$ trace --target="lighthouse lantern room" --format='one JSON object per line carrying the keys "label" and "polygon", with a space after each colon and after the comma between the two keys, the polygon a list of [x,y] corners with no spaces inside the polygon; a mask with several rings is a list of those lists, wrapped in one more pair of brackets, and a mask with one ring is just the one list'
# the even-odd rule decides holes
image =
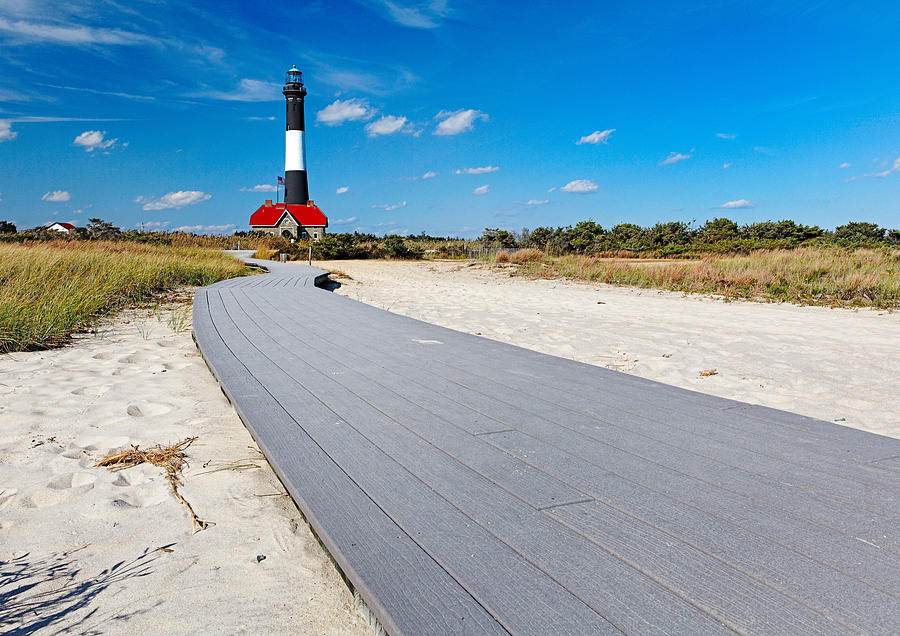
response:
{"label": "lighthouse lantern room", "polygon": [[273,204],[270,199],[250,216],[250,225],[253,230],[293,239],[318,239],[324,236],[328,219],[309,197],[306,164],[304,132],[305,128],[304,113],[304,99],[307,93],[302,81],[302,73],[295,66],[286,72],[284,91],[286,107],[284,202]]}

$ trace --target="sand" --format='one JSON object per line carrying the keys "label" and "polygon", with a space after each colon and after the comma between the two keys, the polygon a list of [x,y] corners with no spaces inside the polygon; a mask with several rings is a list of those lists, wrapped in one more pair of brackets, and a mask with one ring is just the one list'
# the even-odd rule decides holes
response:
{"label": "sand", "polygon": [[[229,633],[362,634],[373,633],[349,590],[257,448],[200,357],[190,335],[190,306],[185,304],[154,310],[129,311],[61,350],[0,355],[0,607],[0,630],[52,633],[69,630],[78,633]],[[174,497],[159,468],[143,465],[116,472],[92,466],[104,454],[136,444],[142,447],[177,442],[192,436],[199,438],[187,449],[189,468],[184,472],[182,494],[210,527],[196,533],[185,507]]]}
{"label": "sand", "polygon": [[[896,400],[900,390],[900,312],[835,309],[749,302],[727,302],[709,297],[559,280],[534,280],[510,276],[510,270],[456,262],[336,261],[315,263],[320,268],[347,273],[354,280],[340,279],[339,293],[383,309],[469,333],[723,397],[774,407],[893,437],[900,437],[900,415]],[[715,375],[701,376],[701,371],[713,371]]]}

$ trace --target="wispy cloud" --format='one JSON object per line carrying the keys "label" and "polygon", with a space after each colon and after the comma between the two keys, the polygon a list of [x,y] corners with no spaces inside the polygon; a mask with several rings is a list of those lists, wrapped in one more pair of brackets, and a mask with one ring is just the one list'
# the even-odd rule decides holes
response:
{"label": "wispy cloud", "polygon": [[607,144],[610,136],[617,129],[610,129],[602,131],[596,131],[586,136],[581,137],[576,143],[576,145],[589,144],[597,145],[598,144]]}
{"label": "wispy cloud", "polygon": [[434,132],[435,135],[447,136],[460,134],[472,129],[474,122],[481,120],[486,121],[489,119],[488,115],[477,110],[471,109],[463,109],[455,111],[441,111],[434,118],[440,122]]}
{"label": "wispy cloud", "polygon": [[247,120],[256,121],[274,121],[276,118],[273,116],[261,117],[263,116],[250,116],[246,118]]}
{"label": "wispy cloud", "polygon": [[250,187],[246,187],[239,189],[243,192],[254,192],[256,193],[273,192],[277,191],[277,186],[273,184],[260,184]]}
{"label": "wispy cloud", "polygon": [[846,180],[847,183],[866,178],[883,178],[900,171],[900,157],[898,157],[888,169],[880,172],[867,174],[856,176]]}
{"label": "wispy cloud", "polygon": [[358,221],[358,217],[354,216],[344,219],[336,219],[330,220],[330,224],[337,224],[335,225],[354,223]]}
{"label": "wispy cloud", "polygon": [[738,136],[737,134],[729,133],[716,133],[716,137],[727,140],[733,140]]}
{"label": "wispy cloud", "polygon": [[44,84],[43,86],[56,89],[61,89],[100,95],[116,97],[139,101],[154,101],[157,99],[152,96],[137,95],[129,93],[106,91],[83,87],[64,86],[60,85]]}
{"label": "wispy cloud", "polygon": [[176,231],[202,234],[225,233],[232,233],[237,227],[233,224],[228,224],[224,225],[193,225],[181,226],[174,229]]}
{"label": "wispy cloud", "polygon": [[334,126],[339,125],[347,121],[362,121],[367,120],[374,116],[376,111],[371,107],[365,99],[355,98],[344,100],[336,100],[317,113],[316,120],[328,126]]}
{"label": "wispy cloud", "polygon": [[675,152],[671,152],[667,158],[661,161],[658,165],[671,165],[687,159],[691,158],[692,154],[684,154]]}
{"label": "wispy cloud", "polygon": [[753,208],[757,207],[757,204],[751,201],[744,199],[738,199],[740,200],[729,201],[715,207],[719,209],[736,209]]}
{"label": "wispy cloud", "polygon": [[[142,204],[142,209],[146,211],[153,211],[167,209],[179,209],[186,206],[200,203],[210,199],[212,195],[199,191],[174,191],[166,194],[159,198],[151,198],[139,196],[135,199],[135,203]],[[210,227],[234,227],[232,226],[207,226]]]}
{"label": "wispy cloud", "polygon": [[370,206],[374,209],[379,209],[387,211],[391,211],[405,207],[407,204],[406,200],[396,204],[378,204]]}
{"label": "wispy cloud", "polygon": [[117,29],[97,28],[80,25],[60,25],[21,20],[12,21],[0,17],[0,31],[8,34],[15,38],[19,43],[50,43],[77,46],[110,45],[130,46],[154,44],[159,43],[155,39],[139,33]]}
{"label": "wispy cloud", "polygon": [[346,186],[342,186],[337,188],[335,192],[339,195],[347,193],[350,189]]}
{"label": "wispy cloud", "polygon": [[567,193],[586,194],[597,192],[599,190],[599,186],[589,179],[581,179],[572,181],[561,187],[560,190]]}
{"label": "wispy cloud", "polygon": [[238,86],[230,91],[218,91],[210,90],[196,93],[192,96],[227,101],[252,102],[280,101],[283,97],[281,92],[282,88],[280,84],[266,81],[245,78],[240,80]]}
{"label": "wispy cloud", "polygon": [[477,187],[473,190],[473,194],[477,195],[481,195],[486,194],[489,192],[489,185],[487,184],[482,186]]}
{"label": "wispy cloud", "polygon": [[847,162],[844,162],[839,165],[839,168],[843,169],[851,167],[851,164]]}
{"label": "wispy cloud", "polygon": [[729,169],[733,164],[729,162],[727,162],[722,165],[723,169]]}
{"label": "wispy cloud", "polygon": [[13,140],[18,136],[17,132],[12,130],[11,127],[12,122],[9,120],[0,120],[0,143]]}
{"label": "wispy cloud", "polygon": [[[73,141],[73,145],[83,147],[86,152],[92,152],[96,150],[109,150],[117,145],[118,138],[105,139],[106,131],[92,130],[81,132]],[[124,147],[128,144],[119,144],[120,146]]]}
{"label": "wispy cloud", "polygon": [[377,0],[378,4],[383,8],[385,16],[394,23],[411,28],[426,29],[432,29],[438,27],[442,21],[449,13],[446,0],[433,0],[429,2],[409,3],[398,3],[387,0]]}
{"label": "wispy cloud", "polygon": [[386,115],[366,125],[365,129],[368,137],[375,137],[381,135],[390,135],[399,132],[410,132],[410,128],[407,123],[407,118],[403,116],[398,116]]}
{"label": "wispy cloud", "polygon": [[462,169],[457,169],[454,174],[462,174],[477,175],[490,173],[498,171],[500,167],[488,165],[483,167],[473,167]]}
{"label": "wispy cloud", "polygon": [[422,175],[421,179],[424,180],[432,179],[436,177],[437,173],[433,171],[429,171]]}
{"label": "wispy cloud", "polygon": [[524,201],[524,205],[529,206],[535,206],[544,205],[549,203],[549,200],[543,200],[531,199],[525,202]]}
{"label": "wispy cloud", "polygon": [[69,191],[56,190],[58,191],[48,192],[41,196],[41,200],[51,202],[68,202],[71,198]]}

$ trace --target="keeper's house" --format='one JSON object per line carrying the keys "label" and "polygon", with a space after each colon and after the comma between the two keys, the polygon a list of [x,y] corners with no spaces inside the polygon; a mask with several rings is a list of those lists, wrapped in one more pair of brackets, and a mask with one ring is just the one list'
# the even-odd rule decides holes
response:
{"label": "keeper's house", "polygon": [[264,204],[252,214],[249,223],[252,230],[290,239],[307,239],[318,240],[322,238],[328,225],[327,219],[323,212],[310,200],[304,205],[279,203],[273,204],[271,200],[266,200]]}

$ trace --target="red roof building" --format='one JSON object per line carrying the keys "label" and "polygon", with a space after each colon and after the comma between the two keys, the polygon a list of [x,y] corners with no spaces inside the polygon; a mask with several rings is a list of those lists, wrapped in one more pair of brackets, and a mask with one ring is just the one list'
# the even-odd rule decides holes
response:
{"label": "red roof building", "polygon": [[56,222],[48,227],[48,229],[63,232],[68,233],[76,229],[74,225],[70,223],[60,222]]}
{"label": "red roof building", "polygon": [[327,218],[313,201],[309,201],[307,205],[278,203],[273,204],[271,200],[266,200],[264,205],[260,206],[250,217],[250,225],[253,230],[266,232],[275,236],[297,239],[311,238],[318,239],[324,236],[328,223]]}

